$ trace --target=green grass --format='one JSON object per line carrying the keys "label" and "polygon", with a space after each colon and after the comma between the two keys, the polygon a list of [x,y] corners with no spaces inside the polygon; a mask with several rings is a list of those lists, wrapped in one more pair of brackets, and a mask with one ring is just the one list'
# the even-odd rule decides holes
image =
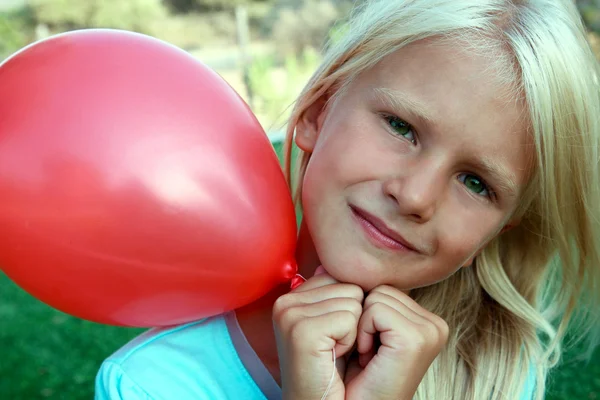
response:
{"label": "green grass", "polygon": [[0,375],[0,399],[30,400],[37,399],[93,399],[93,382],[95,374],[103,359],[143,330],[100,325],[78,319],[55,310],[35,299],[15,285],[4,273],[0,273]]}
{"label": "green grass", "polygon": [[[84,400],[93,398],[93,383],[96,372],[102,360],[143,330],[108,326],[87,322],[64,314],[53,309],[24,292],[4,275],[0,274],[0,399],[20,400],[51,399]],[[551,378],[548,400],[575,400],[600,399],[600,348],[590,363],[572,362],[560,367]],[[579,353],[576,349],[564,357],[568,361],[576,357]]]}

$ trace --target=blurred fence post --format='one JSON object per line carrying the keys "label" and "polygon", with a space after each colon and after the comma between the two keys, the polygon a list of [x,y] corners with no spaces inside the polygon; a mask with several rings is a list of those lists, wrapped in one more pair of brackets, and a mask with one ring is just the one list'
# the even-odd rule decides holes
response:
{"label": "blurred fence post", "polygon": [[249,25],[247,6],[243,5],[238,5],[235,9],[238,45],[239,45],[241,54],[241,63],[243,79],[246,89],[248,99],[248,103],[251,108],[254,108],[252,84],[251,84],[249,71],[250,65],[250,54],[249,46],[250,42]]}

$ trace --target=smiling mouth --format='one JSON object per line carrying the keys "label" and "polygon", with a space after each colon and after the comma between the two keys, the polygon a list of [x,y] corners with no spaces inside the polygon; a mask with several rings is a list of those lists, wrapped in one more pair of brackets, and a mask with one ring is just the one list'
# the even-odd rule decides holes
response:
{"label": "smiling mouth", "polygon": [[370,241],[377,247],[399,251],[414,252],[418,252],[414,247],[405,240],[396,232],[387,227],[381,220],[354,206],[350,206],[354,218],[361,227]]}

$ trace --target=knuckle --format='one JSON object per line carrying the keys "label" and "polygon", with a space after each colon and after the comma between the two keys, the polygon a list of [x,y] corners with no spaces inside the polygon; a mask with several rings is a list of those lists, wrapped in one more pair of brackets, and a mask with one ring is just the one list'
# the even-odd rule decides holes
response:
{"label": "knuckle", "polygon": [[430,321],[431,325],[435,330],[436,334],[439,339],[444,341],[448,338],[449,334],[449,327],[446,321],[442,318],[435,314],[430,314]]}
{"label": "knuckle", "polygon": [[380,292],[370,292],[368,296],[366,298],[364,302],[365,308],[370,307],[375,304],[379,303],[381,300],[381,296]]}
{"label": "knuckle", "polygon": [[385,312],[386,313],[390,308],[387,304],[382,301],[378,301],[377,297],[375,299],[371,301],[368,305],[364,304],[366,309],[368,306],[369,311],[373,313],[380,314]]}
{"label": "knuckle", "polygon": [[440,348],[445,346],[448,342],[449,336],[449,329],[447,325],[444,326],[446,326],[445,330],[442,330],[440,336],[439,335],[438,345]]}
{"label": "knuckle", "polygon": [[445,320],[438,316],[434,317],[436,318],[435,322],[436,326],[439,330],[440,336],[446,341],[449,335],[450,331],[449,326]]}
{"label": "knuckle", "polygon": [[356,300],[354,300],[349,302],[349,306],[348,307],[350,312],[354,317],[357,321],[359,319],[362,313],[363,309],[362,303]]}
{"label": "knuckle", "polygon": [[291,329],[296,323],[296,321],[303,319],[298,310],[297,307],[289,307],[281,310],[274,318],[274,322],[284,330]]}
{"label": "knuckle", "polygon": [[421,340],[419,341],[422,347],[421,349],[424,351],[429,350],[434,351],[438,351],[446,344],[448,336],[448,329],[447,325],[444,321],[440,319],[442,321],[431,321],[428,323],[423,325],[420,336]]}
{"label": "knuckle", "polygon": [[371,292],[372,294],[379,293],[391,295],[389,294],[393,293],[398,292],[396,291],[398,290],[389,285],[380,285],[372,290]]}
{"label": "knuckle", "polygon": [[274,303],[272,310],[273,318],[278,319],[282,312],[283,312],[287,309],[289,304],[290,304],[289,298],[290,294],[286,294],[279,297],[278,297]]}
{"label": "knuckle", "polygon": [[363,302],[364,298],[364,294],[363,290],[359,286],[350,284],[346,284],[346,289],[348,292],[348,297],[354,298],[355,299],[361,303]]}
{"label": "knuckle", "polygon": [[432,345],[437,343],[439,341],[440,333],[438,327],[433,323],[429,323],[425,325],[425,330],[424,334],[428,340]]}
{"label": "knuckle", "polygon": [[382,291],[378,291],[380,292],[375,292],[371,294],[367,297],[367,302],[368,300],[369,304],[374,304],[378,303],[388,305],[390,305],[398,302],[398,299],[395,297]]}
{"label": "knuckle", "polygon": [[342,326],[352,328],[357,326],[359,318],[360,318],[360,314],[347,310],[344,310],[339,313],[338,321],[335,321],[338,323]]}
{"label": "knuckle", "polygon": [[449,333],[449,327],[446,321],[441,317],[427,310],[424,310],[425,312],[424,316],[428,321],[436,330],[439,336],[443,338],[448,337]]}
{"label": "knuckle", "polygon": [[377,287],[370,292],[370,296],[374,295],[381,299],[391,301],[399,301],[404,302],[408,300],[412,302],[412,300],[409,296],[405,295],[402,291],[392,286],[388,285],[382,285]]}

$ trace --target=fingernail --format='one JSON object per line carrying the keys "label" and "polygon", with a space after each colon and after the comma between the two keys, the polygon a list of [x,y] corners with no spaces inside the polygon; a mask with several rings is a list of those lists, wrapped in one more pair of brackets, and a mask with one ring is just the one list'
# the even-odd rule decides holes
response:
{"label": "fingernail", "polygon": [[320,266],[315,270],[314,274],[315,276],[318,275],[323,274],[327,272],[322,265]]}

